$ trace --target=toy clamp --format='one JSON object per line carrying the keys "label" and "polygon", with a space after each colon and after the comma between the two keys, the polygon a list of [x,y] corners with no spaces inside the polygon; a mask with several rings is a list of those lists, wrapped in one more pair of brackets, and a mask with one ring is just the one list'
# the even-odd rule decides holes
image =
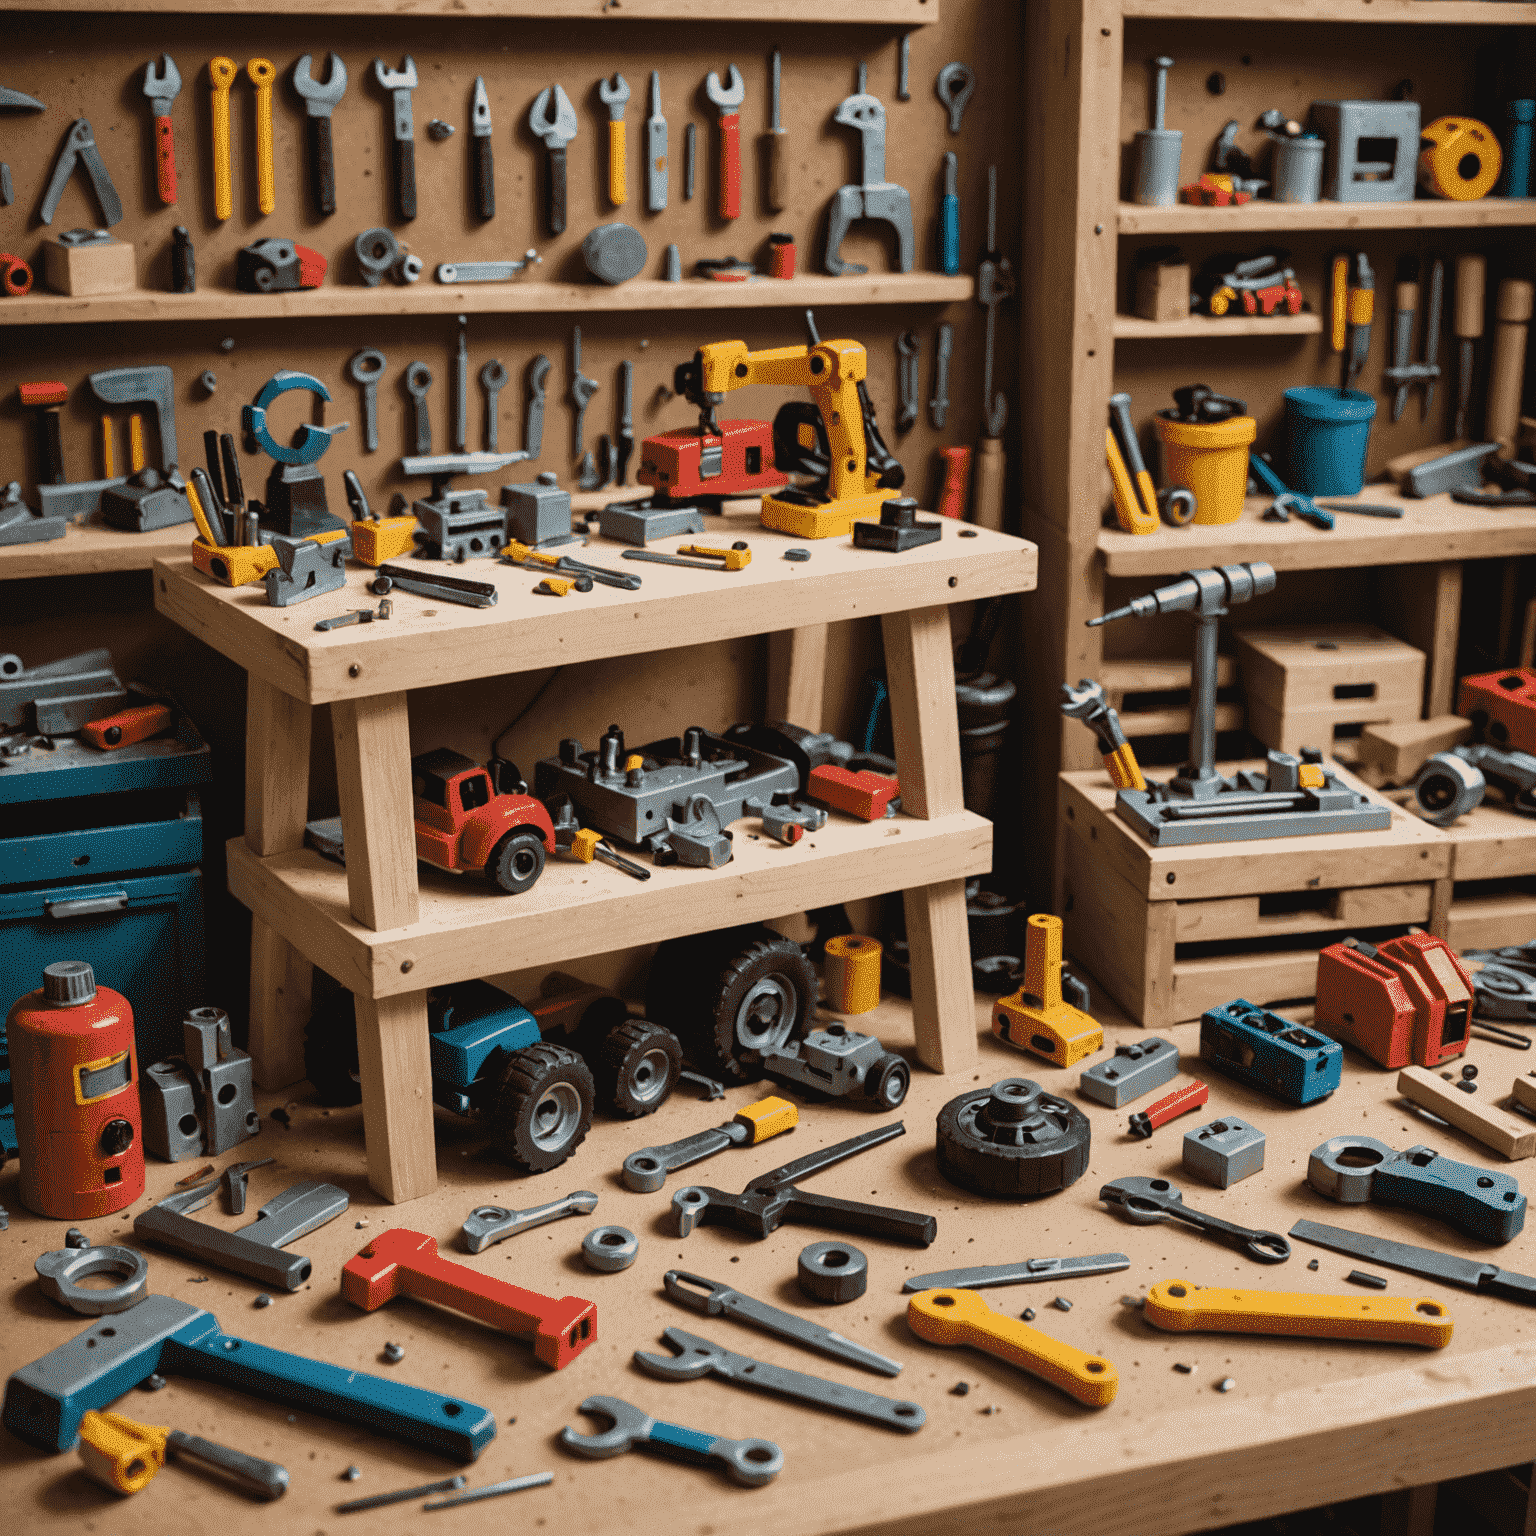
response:
{"label": "toy clamp", "polygon": [[271,436],[266,420],[267,409],[283,394],[296,390],[305,390],[330,403],[331,396],[326,386],[312,375],[292,370],[278,370],[262,388],[253,404],[242,408],[242,427],[266,454],[279,463],[290,465],[308,465],[316,463],[328,449],[334,436],[350,424],[344,423],[331,427],[319,427],[306,423],[299,427],[295,446],[283,447]]}

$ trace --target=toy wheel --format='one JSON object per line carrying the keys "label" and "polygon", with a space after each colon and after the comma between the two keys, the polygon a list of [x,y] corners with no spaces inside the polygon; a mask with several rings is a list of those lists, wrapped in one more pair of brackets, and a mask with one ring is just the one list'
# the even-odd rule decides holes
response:
{"label": "toy wheel", "polygon": [[1015,1199],[1054,1192],[1072,1185],[1088,1168],[1091,1130],[1087,1117],[1072,1104],[1044,1092],[1036,1082],[1014,1077],[950,1100],[937,1116],[936,1149],[938,1168],[953,1184],[983,1194]]}
{"label": "toy wheel", "polygon": [[498,886],[508,894],[521,894],[536,884],[544,869],[546,856],[543,840],[536,832],[514,832],[503,838],[493,851],[487,870]]}
{"label": "toy wheel", "polygon": [[892,1110],[900,1106],[907,1096],[911,1079],[910,1067],[902,1057],[888,1052],[878,1058],[865,1080],[866,1093],[881,1109]]}
{"label": "toy wheel", "polygon": [[493,1130],[499,1148],[509,1160],[531,1172],[543,1172],[561,1165],[581,1143],[591,1126],[595,1093],[592,1075],[582,1058],[566,1047],[543,1042],[514,1053],[504,1071],[493,1114]]}
{"label": "toy wheel", "polygon": [[311,1017],[306,1029],[304,1052],[305,1073],[322,1107],[341,1107],[357,1105],[362,1099],[354,1001],[351,993],[342,991],[325,1007]]}
{"label": "toy wheel", "polygon": [[621,1116],[633,1118],[653,1113],[667,1099],[678,1081],[682,1062],[682,1046],[672,1031],[663,1025],[632,1019],[610,1030],[593,1059],[593,1073],[598,1100]]}

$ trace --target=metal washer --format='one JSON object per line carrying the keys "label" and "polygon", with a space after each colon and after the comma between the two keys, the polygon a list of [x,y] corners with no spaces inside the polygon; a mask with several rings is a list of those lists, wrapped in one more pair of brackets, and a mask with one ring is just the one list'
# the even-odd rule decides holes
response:
{"label": "metal washer", "polygon": [[582,1254],[587,1264],[593,1269],[604,1272],[619,1272],[633,1264],[638,1254],[638,1240],[634,1233],[620,1225],[607,1225],[592,1229],[582,1241]]}
{"label": "metal washer", "polygon": [[[143,1299],[147,1291],[149,1265],[147,1257],[138,1251],[119,1246],[86,1246],[53,1251],[39,1255],[34,1264],[42,1293],[83,1316],[98,1316],[126,1311]],[[123,1278],[118,1285],[102,1288],[85,1288],[76,1283],[84,1276],[106,1272],[121,1274]]]}
{"label": "metal washer", "polygon": [[798,1260],[798,1283],[802,1293],[815,1300],[833,1303],[851,1302],[864,1294],[868,1283],[868,1262],[863,1252],[845,1242],[823,1241],[809,1245],[801,1251]]}

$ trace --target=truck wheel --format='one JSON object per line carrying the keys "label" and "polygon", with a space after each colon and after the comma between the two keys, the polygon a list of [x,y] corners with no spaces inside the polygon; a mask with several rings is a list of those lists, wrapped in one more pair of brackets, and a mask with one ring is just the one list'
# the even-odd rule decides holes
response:
{"label": "truck wheel", "polygon": [[682,1046],[671,1030],[661,1025],[632,1019],[611,1029],[590,1061],[600,1103],[625,1118],[635,1118],[652,1113],[666,1101],[678,1081],[682,1060]]}
{"label": "truck wheel", "polygon": [[542,838],[535,832],[514,832],[506,836],[494,849],[486,871],[502,890],[511,894],[519,894],[530,889],[537,883],[545,867],[546,853]]}
{"label": "truck wheel", "polygon": [[515,1052],[505,1068],[493,1114],[493,1132],[500,1150],[509,1160],[533,1173],[556,1168],[572,1154],[591,1128],[595,1089],[591,1072],[580,1056],[566,1047],[543,1042]]}
{"label": "truck wheel", "polygon": [[911,1074],[910,1068],[904,1058],[888,1052],[877,1059],[865,1080],[866,1093],[881,1109],[890,1110],[899,1107],[906,1097],[910,1086]]}
{"label": "truck wheel", "polygon": [[305,1074],[323,1107],[357,1106],[362,1100],[354,1000],[350,992],[340,991],[327,1007],[312,1015],[306,1029],[304,1050]]}

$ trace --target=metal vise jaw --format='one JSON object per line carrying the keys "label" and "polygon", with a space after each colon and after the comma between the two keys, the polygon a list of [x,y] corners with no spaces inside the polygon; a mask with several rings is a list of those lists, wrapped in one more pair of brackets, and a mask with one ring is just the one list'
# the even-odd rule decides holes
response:
{"label": "metal vise jaw", "polygon": [[288,606],[342,587],[345,582],[344,560],[346,553],[345,540],[322,545],[307,539],[293,539],[277,536],[270,541],[279,558],[279,569],[267,571],[263,577],[269,605]]}
{"label": "metal vise jaw", "polygon": [[898,240],[898,269],[905,274],[913,269],[915,246],[910,194],[903,188],[885,180],[886,113],[879,99],[864,92],[843,99],[833,114],[833,122],[856,129],[862,137],[861,183],[840,187],[834,195],[830,210],[825,268],[831,275],[861,274],[869,270],[862,264],[842,261],[839,248],[854,220],[861,217],[886,222],[895,229]]}
{"label": "metal vise jaw", "polygon": [[260,1120],[254,1101],[251,1057],[233,1046],[229,1019],[222,1009],[206,1007],[191,1010],[183,1022],[185,1055],[156,1063],[147,1070],[141,1088],[145,1145],[151,1153],[172,1162],[201,1155],[218,1156],[259,1131]]}

